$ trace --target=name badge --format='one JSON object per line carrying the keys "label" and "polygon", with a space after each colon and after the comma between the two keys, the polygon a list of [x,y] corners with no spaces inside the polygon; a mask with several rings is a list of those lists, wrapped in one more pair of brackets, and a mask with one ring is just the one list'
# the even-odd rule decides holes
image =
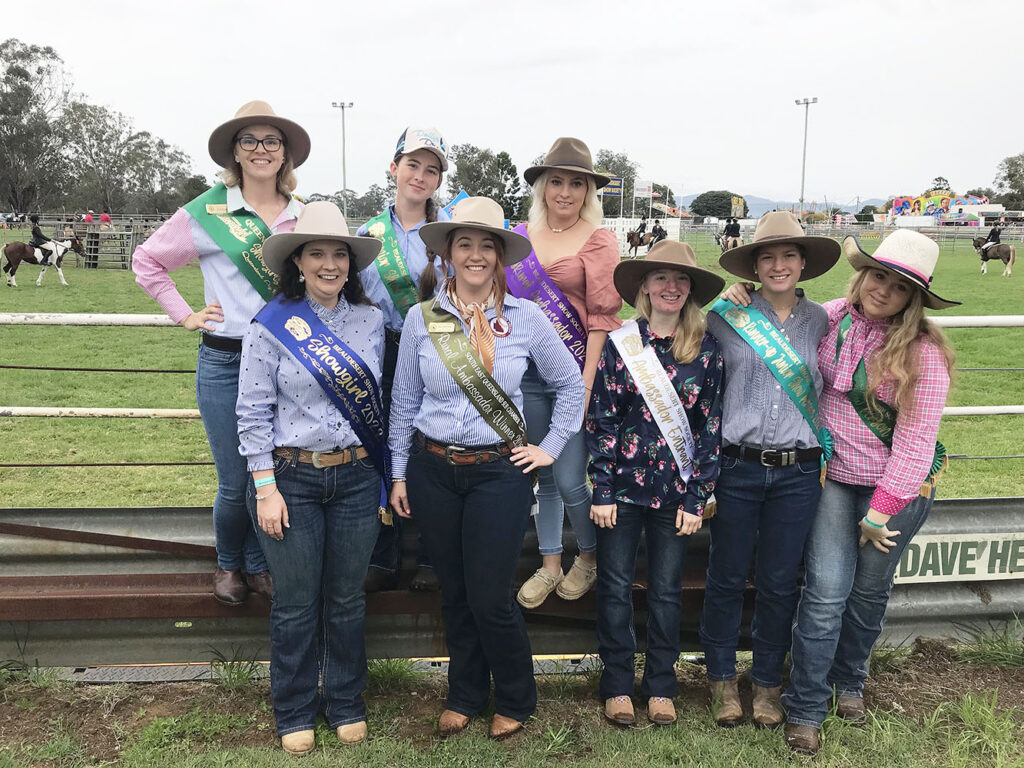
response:
{"label": "name badge", "polygon": [[455,331],[456,327],[454,322],[430,322],[428,325],[428,333],[451,333]]}
{"label": "name badge", "polygon": [[208,215],[226,215],[228,212],[228,208],[226,204],[206,204],[206,211]]}

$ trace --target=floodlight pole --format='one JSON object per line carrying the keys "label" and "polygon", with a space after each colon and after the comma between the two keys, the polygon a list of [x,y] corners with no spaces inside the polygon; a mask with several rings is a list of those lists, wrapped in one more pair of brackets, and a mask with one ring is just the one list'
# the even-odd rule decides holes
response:
{"label": "floodlight pole", "polygon": [[800,209],[799,216],[801,220],[804,212],[804,191],[805,181],[806,159],[807,139],[809,115],[809,106],[819,100],[815,97],[810,99],[795,100],[795,104],[799,106],[805,106],[805,123],[801,177],[800,198],[799,197]]}
{"label": "floodlight pole", "polygon": [[346,153],[345,110],[354,107],[353,102],[345,102],[332,102],[332,107],[341,109],[342,119],[342,159],[343,181],[342,197],[343,207],[343,212],[347,220],[347,178]]}

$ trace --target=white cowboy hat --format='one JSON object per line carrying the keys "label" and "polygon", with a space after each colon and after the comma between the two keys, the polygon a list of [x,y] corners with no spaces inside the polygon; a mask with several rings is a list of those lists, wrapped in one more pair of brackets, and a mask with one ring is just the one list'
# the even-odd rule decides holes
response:
{"label": "white cowboy hat", "polygon": [[504,228],[504,212],[498,203],[486,197],[468,197],[459,202],[452,211],[451,221],[428,223],[421,228],[420,235],[427,247],[440,255],[449,233],[458,229],[467,228],[487,232],[501,239],[504,246],[504,255],[501,266],[509,266],[526,258],[532,251],[532,246],[527,238]]}
{"label": "white cowboy hat", "polygon": [[923,234],[907,229],[899,229],[887,236],[872,255],[863,250],[854,236],[847,236],[843,242],[843,250],[852,266],[858,270],[870,268],[882,268],[896,274],[917,286],[922,291],[924,306],[933,309],[943,309],[962,304],[960,302],[944,299],[930,290],[940,250],[938,244]]}
{"label": "white cowboy hat", "polygon": [[285,261],[296,249],[309,242],[320,240],[331,240],[345,243],[349,249],[351,265],[350,270],[359,271],[373,263],[381,248],[381,242],[375,238],[352,236],[343,214],[335,203],[328,201],[309,202],[303,209],[292,232],[274,234],[263,243],[262,256],[267,268],[279,275]]}

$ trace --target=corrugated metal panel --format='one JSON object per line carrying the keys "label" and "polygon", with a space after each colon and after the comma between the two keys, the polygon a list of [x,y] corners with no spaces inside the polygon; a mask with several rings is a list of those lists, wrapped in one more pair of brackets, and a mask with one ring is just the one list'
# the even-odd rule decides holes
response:
{"label": "corrugated metal panel", "polygon": [[[44,665],[81,666],[100,664],[210,661],[215,651],[227,656],[267,658],[267,606],[261,599],[252,600],[242,611],[220,607],[208,596],[205,576],[214,566],[205,558],[178,558],[158,552],[0,535],[0,658],[21,658]],[[887,613],[887,637],[896,644],[921,636],[945,637],[959,634],[957,625],[1010,619],[1024,604],[1024,580],[897,585]],[[210,508],[83,509],[0,509],[0,523],[15,523],[207,545],[213,544]],[[369,596],[368,651],[372,657],[444,655],[443,632],[437,595],[417,595],[403,591]],[[593,595],[582,600],[571,604],[553,597],[539,610],[526,613],[534,653],[595,653]],[[1024,498],[938,500],[922,533],[1014,532],[1024,529]],[[684,583],[683,648],[695,649],[708,540],[706,530],[692,537]],[[529,531],[517,572],[524,579],[538,566],[535,534]],[[116,606],[121,618],[91,619],[104,606]],[[404,565],[413,569],[413,531],[409,530]],[[574,551],[571,532],[566,534],[566,551]],[[636,596],[641,615],[644,604],[642,589]],[[642,558],[637,580],[644,580]]]}

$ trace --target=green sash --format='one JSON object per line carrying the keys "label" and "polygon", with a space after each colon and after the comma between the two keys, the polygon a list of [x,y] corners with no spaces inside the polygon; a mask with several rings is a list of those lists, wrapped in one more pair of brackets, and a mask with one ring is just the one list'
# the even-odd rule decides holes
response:
{"label": "green sash", "polygon": [[394,305],[403,319],[410,308],[418,302],[418,292],[409,272],[393,229],[390,208],[366,222],[368,234],[382,242],[382,248],[376,259],[375,263],[382,281]]}
{"label": "green sash", "polygon": [[188,203],[183,207],[203,228],[266,302],[275,294],[277,283],[276,275],[267,268],[262,256],[263,243],[272,234],[260,217],[246,211],[235,213],[228,211],[226,185],[220,183]]}
{"label": "green sash", "polygon": [[[847,396],[854,409],[863,422],[875,435],[882,442],[891,450],[893,443],[893,436],[898,414],[896,409],[877,399],[875,408],[868,402],[867,395],[869,388],[865,360],[861,358],[852,376],[852,388],[847,392]],[[935,452],[932,465],[929,471],[929,481],[942,469],[947,451],[941,442],[936,441]],[[847,313],[839,323],[835,359],[838,363],[841,348],[847,333],[852,324],[852,315]]]}
{"label": "green sash", "polygon": [[720,299],[710,308],[724,319],[761,359],[795,405],[814,432],[823,451],[823,460],[827,462],[831,458],[833,447],[832,436],[825,427],[818,425],[818,401],[812,375],[807,365],[776,326],[752,305],[744,308],[733,304],[725,299]]}
{"label": "green sash", "polygon": [[443,364],[480,414],[511,448],[526,445],[526,432],[525,421],[515,404],[485,369],[482,362],[473,349],[459,319],[446,311],[434,306],[436,300],[430,299],[420,304],[428,333]]}

